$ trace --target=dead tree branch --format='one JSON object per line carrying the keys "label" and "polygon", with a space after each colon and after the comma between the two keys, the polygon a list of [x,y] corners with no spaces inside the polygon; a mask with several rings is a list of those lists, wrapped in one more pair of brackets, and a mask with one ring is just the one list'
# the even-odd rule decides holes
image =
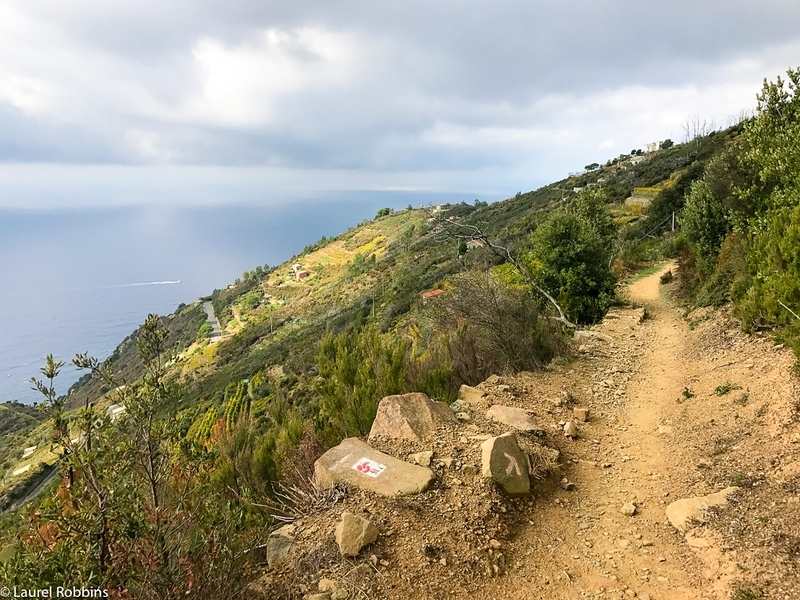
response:
{"label": "dead tree branch", "polygon": [[778,304],[779,304],[790,313],[797,319],[800,320],[800,316],[782,302],[783,301],[778,300]]}
{"label": "dead tree branch", "polygon": [[576,329],[576,325],[569,320],[561,307],[554,297],[537,283],[525,265],[517,259],[508,247],[498,244],[490,239],[486,233],[478,226],[459,222],[453,217],[434,215],[434,232],[442,238],[463,241],[479,241],[495,254],[515,267],[529,285],[545,298],[555,308],[559,316],[554,318],[569,328]]}

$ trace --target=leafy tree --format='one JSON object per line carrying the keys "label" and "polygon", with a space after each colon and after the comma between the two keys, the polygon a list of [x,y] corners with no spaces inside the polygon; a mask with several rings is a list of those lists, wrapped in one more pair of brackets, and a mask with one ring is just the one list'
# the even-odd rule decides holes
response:
{"label": "leafy tree", "polygon": [[614,300],[615,279],[610,267],[610,248],[599,232],[602,227],[593,226],[586,217],[571,211],[562,210],[551,214],[535,231],[531,238],[531,246],[527,258],[529,269],[536,281],[553,295],[571,320],[581,323],[592,323],[600,319]]}
{"label": "leafy tree", "polygon": [[661,150],[665,150],[670,148],[674,146],[674,142],[670,139],[669,138],[664,140],[658,145]]}
{"label": "leafy tree", "polygon": [[722,241],[730,229],[725,210],[722,204],[712,192],[710,187],[706,180],[699,180],[693,183],[686,198],[681,220],[683,232],[687,239],[697,250],[699,257],[712,264],[719,250]]}

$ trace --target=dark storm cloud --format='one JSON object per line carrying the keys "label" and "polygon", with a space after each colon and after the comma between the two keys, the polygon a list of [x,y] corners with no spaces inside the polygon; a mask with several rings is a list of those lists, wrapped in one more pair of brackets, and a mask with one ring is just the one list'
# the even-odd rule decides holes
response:
{"label": "dark storm cloud", "polygon": [[761,77],[775,75],[798,60],[800,4],[792,1],[636,2],[629,1],[359,2],[352,1],[300,2],[182,0],[129,2],[12,0],[0,8],[0,112],[0,162],[156,165],[254,165],[311,170],[348,170],[361,173],[448,172],[452,183],[461,173],[483,169],[504,181],[539,180],[658,138],[677,135],[684,120],[696,114],[722,120],[751,105]]}

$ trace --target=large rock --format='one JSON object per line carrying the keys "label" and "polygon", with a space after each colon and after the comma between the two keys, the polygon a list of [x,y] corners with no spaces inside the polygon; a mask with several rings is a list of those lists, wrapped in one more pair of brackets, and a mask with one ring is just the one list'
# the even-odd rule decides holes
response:
{"label": "large rock", "polygon": [[266,549],[266,556],[269,567],[274,567],[286,562],[290,550],[295,540],[294,533],[294,525],[287,524],[270,533],[267,540]]}
{"label": "large rock", "polygon": [[486,478],[491,478],[507,493],[513,495],[524,495],[530,492],[529,468],[527,456],[520,448],[514,433],[507,433],[500,436],[489,438],[481,444],[482,460],[482,475]]}
{"label": "large rock", "polygon": [[363,547],[372,543],[378,538],[378,530],[371,521],[347,511],[342,514],[340,521],[337,524],[335,531],[335,539],[342,555],[348,557],[354,557],[358,555]]}
{"label": "large rock", "polygon": [[488,407],[489,403],[483,391],[474,387],[466,385],[461,385],[458,396],[458,401],[461,406],[474,410],[484,410]]}
{"label": "large rock", "polygon": [[331,487],[338,481],[385,496],[399,496],[420,493],[430,485],[434,478],[434,474],[430,469],[404,462],[372,448],[358,438],[347,438],[335,447],[330,449],[317,460],[314,465],[316,485],[325,489]]}
{"label": "large rock", "polygon": [[439,426],[456,421],[452,410],[447,404],[431,400],[428,396],[422,393],[411,393],[402,395],[387,396],[380,401],[375,419],[370,430],[369,440],[381,438],[406,440],[414,442],[422,442],[431,438]]}
{"label": "large rock", "polygon": [[711,508],[726,505],[730,496],[740,488],[737,487],[728,487],[718,492],[708,495],[682,499],[671,503],[666,509],[666,514],[668,519],[673,526],[680,531],[684,532],[693,526],[693,524],[704,524],[707,518],[707,510]]}
{"label": "large rock", "polygon": [[496,404],[490,407],[486,414],[487,418],[511,427],[518,430],[528,432],[537,430],[538,428],[530,413],[526,410],[510,406]]}

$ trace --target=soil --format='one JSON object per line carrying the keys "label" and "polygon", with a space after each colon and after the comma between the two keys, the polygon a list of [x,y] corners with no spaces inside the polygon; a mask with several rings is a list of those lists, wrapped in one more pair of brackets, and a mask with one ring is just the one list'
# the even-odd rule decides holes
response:
{"label": "soil", "polygon": [[[481,436],[505,431],[475,410],[472,421],[442,433],[430,447],[381,448],[403,458],[419,450],[433,450],[437,482],[432,490],[413,498],[388,500],[355,491],[333,505],[299,520],[298,552],[293,562],[264,576],[258,587],[270,597],[305,597],[322,576],[337,580],[349,597],[376,598],[566,599],[605,598],[737,600],[800,598],[800,421],[800,383],[793,373],[793,354],[767,337],[744,335],[726,311],[700,310],[685,315],[659,277],[672,264],[627,286],[630,305],[616,308],[580,342],[578,357],[540,372],[492,378],[480,386],[491,401],[529,409],[542,430],[523,437],[524,444],[556,447],[561,453],[561,469],[535,484],[532,497],[510,500],[475,474]],[[381,537],[356,562],[339,559],[331,533],[342,509],[368,515],[381,529]],[[674,500],[716,492],[728,486],[740,487],[727,506],[713,511],[706,523],[681,534],[666,521],[665,507]],[[562,435],[563,421],[572,418],[573,407],[589,408],[589,421],[578,423],[578,437],[569,440]],[[625,514],[622,506],[633,503],[636,514]]]}

